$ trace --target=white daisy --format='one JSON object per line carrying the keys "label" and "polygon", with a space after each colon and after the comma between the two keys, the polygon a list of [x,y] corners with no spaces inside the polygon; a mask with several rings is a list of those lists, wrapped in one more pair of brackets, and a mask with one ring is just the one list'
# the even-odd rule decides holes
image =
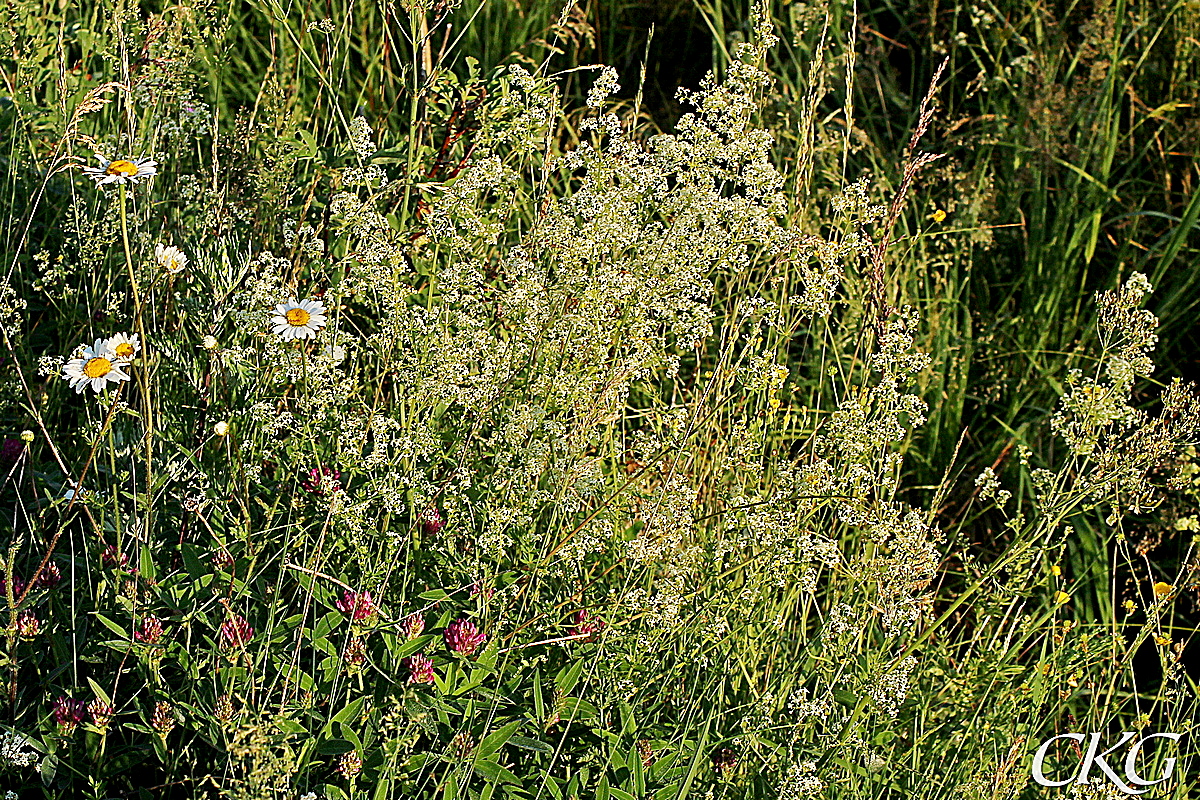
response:
{"label": "white daisy", "polygon": [[299,302],[294,297],[276,306],[275,314],[272,318],[273,332],[286,340],[314,338],[318,330],[328,324],[323,301],[308,299]]}
{"label": "white daisy", "polygon": [[138,334],[118,333],[105,341],[103,346],[115,356],[114,361],[121,365],[128,364],[141,349]]}
{"label": "white daisy", "polygon": [[155,248],[155,258],[159,267],[170,274],[177,274],[185,269],[188,263],[188,258],[179,248],[158,243]]}
{"label": "white daisy", "polygon": [[136,183],[144,178],[148,178],[157,172],[157,161],[144,158],[109,160],[97,153],[96,157],[101,167],[84,167],[83,172],[89,177],[96,181],[99,186],[111,183],[123,184],[127,182]]}
{"label": "white daisy", "polygon": [[84,387],[89,385],[97,393],[103,390],[109,382],[129,381],[131,377],[120,368],[125,365],[119,362],[117,357],[107,346],[105,340],[97,339],[93,345],[82,347],[75,356],[64,365],[63,376],[78,393],[82,392]]}

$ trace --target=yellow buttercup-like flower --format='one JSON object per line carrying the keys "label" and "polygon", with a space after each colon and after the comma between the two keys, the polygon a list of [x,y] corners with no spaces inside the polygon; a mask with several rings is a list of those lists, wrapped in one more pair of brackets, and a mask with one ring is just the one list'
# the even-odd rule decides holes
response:
{"label": "yellow buttercup-like flower", "polygon": [[1165,597],[1171,594],[1174,589],[1173,585],[1161,581],[1153,584],[1153,590],[1155,595],[1159,597]]}
{"label": "yellow buttercup-like flower", "polygon": [[1070,595],[1062,591],[1056,591],[1053,596],[1053,600],[1055,604],[1060,605],[1067,603],[1070,599]]}

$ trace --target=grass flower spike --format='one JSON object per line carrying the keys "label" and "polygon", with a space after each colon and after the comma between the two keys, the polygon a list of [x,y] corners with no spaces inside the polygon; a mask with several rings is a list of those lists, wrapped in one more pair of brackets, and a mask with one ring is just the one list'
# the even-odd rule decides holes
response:
{"label": "grass flower spike", "polygon": [[120,368],[125,364],[109,347],[108,341],[97,339],[92,346],[85,346],[78,351],[79,355],[69,360],[63,367],[63,377],[69,381],[71,386],[77,393],[81,393],[86,385],[99,394],[109,383],[116,383],[130,380],[130,376]]}
{"label": "grass flower spike", "polygon": [[309,299],[298,301],[294,297],[276,306],[275,314],[272,318],[273,332],[285,340],[307,339],[315,337],[317,331],[328,323],[323,302]]}
{"label": "grass flower spike", "polygon": [[183,271],[188,263],[188,258],[179,248],[158,243],[155,248],[155,260],[159,267],[164,271],[170,274],[177,274]]}
{"label": "grass flower spike", "polygon": [[97,153],[96,157],[101,167],[84,167],[83,172],[100,186],[113,183],[122,184],[129,182],[136,183],[143,179],[153,176],[157,171],[157,161],[150,159],[142,158],[109,160]]}

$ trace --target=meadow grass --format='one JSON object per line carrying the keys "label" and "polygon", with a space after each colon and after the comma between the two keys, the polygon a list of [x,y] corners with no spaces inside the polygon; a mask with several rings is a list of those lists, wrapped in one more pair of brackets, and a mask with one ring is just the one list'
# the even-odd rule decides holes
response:
{"label": "meadow grass", "polygon": [[[1049,737],[1069,731],[1183,733],[1179,746],[1147,748],[1139,774],[1175,773],[1146,797],[1194,796],[1197,679],[1184,660],[1196,626],[1200,400],[1188,382],[1195,332],[1195,11],[1188,3],[1005,4],[591,3],[563,8],[539,2],[191,2],[169,7],[12,1],[0,29],[5,278],[1,285],[5,628],[0,789],[25,797],[436,798],[1106,798],[1126,795],[1106,780],[1047,790],[1031,781],[1031,754]],[[1065,776],[1080,756],[1064,745],[1047,764]],[[675,93],[662,76],[706,73],[712,73]]]}

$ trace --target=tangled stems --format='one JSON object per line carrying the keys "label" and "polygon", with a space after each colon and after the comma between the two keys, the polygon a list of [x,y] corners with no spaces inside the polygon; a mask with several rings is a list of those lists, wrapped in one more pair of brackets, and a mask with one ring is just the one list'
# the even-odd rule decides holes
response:
{"label": "tangled stems", "polygon": [[[121,230],[125,263],[134,304],[134,318],[135,328],[141,344],[144,364],[148,364],[147,349],[148,343],[144,328],[143,308],[129,242],[128,226],[127,187],[122,182],[119,187]],[[137,379],[142,402],[146,467],[146,505],[144,511],[146,515],[146,529],[151,530],[153,483],[152,459],[153,455],[153,436],[154,428],[149,379],[144,368],[139,370]]]}

